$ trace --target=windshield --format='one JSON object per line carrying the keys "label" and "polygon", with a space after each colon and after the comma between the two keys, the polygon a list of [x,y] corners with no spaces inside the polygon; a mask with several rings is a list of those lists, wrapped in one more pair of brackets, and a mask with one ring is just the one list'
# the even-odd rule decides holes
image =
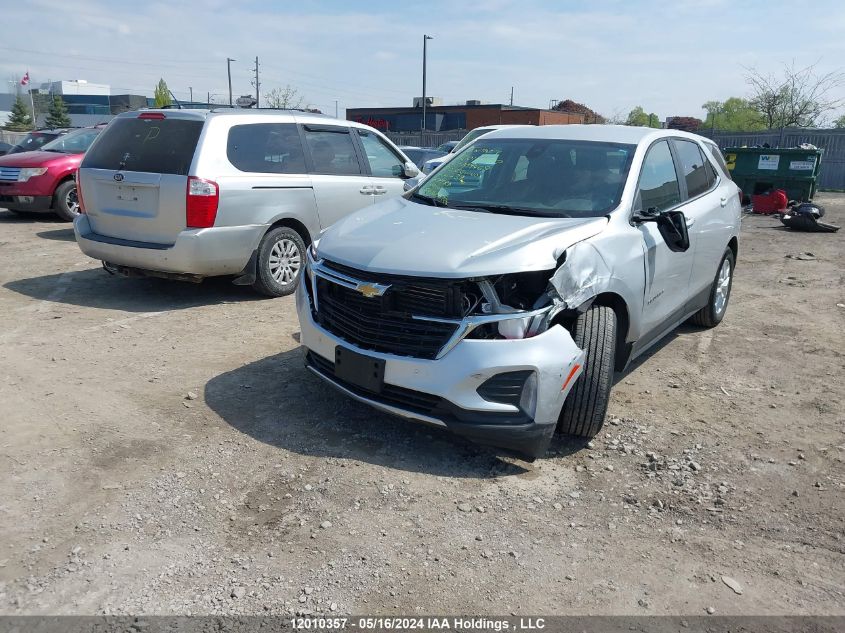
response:
{"label": "windshield", "polygon": [[57,138],[58,134],[37,132],[32,132],[25,137],[8,152],[11,154],[37,150],[50,141]]}
{"label": "windshield", "polygon": [[83,128],[68,133],[42,146],[42,151],[50,151],[54,152],[75,154],[84,153],[97,137],[101,130],[97,128]]}
{"label": "windshield", "polygon": [[493,139],[479,141],[456,156],[426,180],[414,194],[419,201],[439,206],[543,217],[601,217],[618,205],[636,146],[626,144],[550,139]]}

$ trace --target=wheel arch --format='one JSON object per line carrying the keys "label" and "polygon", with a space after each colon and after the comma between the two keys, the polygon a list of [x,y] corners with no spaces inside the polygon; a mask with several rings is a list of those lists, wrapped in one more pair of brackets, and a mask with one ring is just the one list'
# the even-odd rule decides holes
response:
{"label": "wheel arch", "polygon": [[622,296],[613,292],[603,292],[596,296],[591,302],[595,305],[603,305],[609,307],[614,310],[617,318],[617,324],[615,358],[615,367],[616,371],[622,371],[627,363],[631,352],[632,346],[626,341],[630,326],[630,316],[627,304]]}
{"label": "wheel arch", "polygon": [[294,218],[288,217],[284,217],[276,220],[268,226],[262,237],[275,228],[286,227],[293,229],[301,236],[307,248],[311,243],[313,241],[311,237],[310,232],[304,223]]}

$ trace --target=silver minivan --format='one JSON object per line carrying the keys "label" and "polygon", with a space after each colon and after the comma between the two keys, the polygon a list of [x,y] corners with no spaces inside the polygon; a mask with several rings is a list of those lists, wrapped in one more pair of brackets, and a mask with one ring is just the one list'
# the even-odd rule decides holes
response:
{"label": "silver minivan", "polygon": [[262,110],[199,110],[165,109],[125,113],[115,118],[88,151],[77,175],[81,213],[74,222],[75,237],[83,253],[102,262],[106,271],[128,275],[143,275],[198,281],[211,276],[233,275],[237,284],[250,285],[267,296],[292,294],[299,281],[306,248],[324,229],[350,213],[384,199],[403,194],[403,181],[419,174],[413,163],[382,134],[364,125],[305,112]]}

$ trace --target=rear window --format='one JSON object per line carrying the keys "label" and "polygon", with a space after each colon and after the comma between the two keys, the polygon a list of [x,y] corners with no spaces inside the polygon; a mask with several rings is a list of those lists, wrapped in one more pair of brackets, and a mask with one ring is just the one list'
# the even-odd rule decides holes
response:
{"label": "rear window", "polygon": [[165,119],[117,118],[102,132],[102,138],[92,147],[83,160],[82,167],[89,168],[183,175],[187,175],[204,121],[169,118]]}
{"label": "rear window", "polygon": [[709,163],[702,154],[698,144],[688,141],[676,139],[675,144],[681,164],[687,187],[688,197],[692,198],[707,192],[713,185],[716,177],[711,168],[708,172]]}
{"label": "rear window", "polygon": [[227,146],[227,158],[240,171],[259,173],[302,174],[306,172],[303,148],[296,125],[291,123],[280,124],[274,123],[234,125],[229,132]]}
{"label": "rear window", "polygon": [[720,167],[722,172],[727,178],[732,179],[730,172],[723,156],[719,148],[714,144],[709,143],[705,143],[705,146],[709,149],[710,153],[713,157],[716,162]]}

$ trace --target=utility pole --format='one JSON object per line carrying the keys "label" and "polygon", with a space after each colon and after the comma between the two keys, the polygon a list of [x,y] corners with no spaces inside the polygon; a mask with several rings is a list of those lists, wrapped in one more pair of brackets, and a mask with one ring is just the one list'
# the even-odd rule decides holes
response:
{"label": "utility pole", "polygon": [[210,110],[211,101],[210,100],[210,92],[207,92],[207,105]]}
{"label": "utility pole", "polygon": [[255,58],[255,70],[254,68],[255,75],[254,86],[255,84],[256,104],[256,108],[260,108],[260,95],[259,68],[259,59],[257,55]]}
{"label": "utility pole", "polygon": [[335,118],[338,118],[338,99],[336,99],[334,100],[335,106]]}
{"label": "utility pole", "polygon": [[434,38],[425,34],[424,35],[423,58],[422,87],[422,116],[420,136],[422,146],[423,142],[423,136],[426,126],[426,107],[427,103],[426,92],[426,77],[427,55],[427,41]]}
{"label": "utility pole", "polygon": [[192,89],[193,88],[189,86],[190,97],[190,101],[193,102]]}
{"label": "utility pole", "polygon": [[510,106],[513,106],[514,88],[513,85],[511,88],[510,99]]}
{"label": "utility pole", "polygon": [[229,103],[230,107],[233,106],[232,92],[231,69],[231,62],[236,61],[235,59],[229,58],[227,56],[227,69],[228,79],[229,99]]}

